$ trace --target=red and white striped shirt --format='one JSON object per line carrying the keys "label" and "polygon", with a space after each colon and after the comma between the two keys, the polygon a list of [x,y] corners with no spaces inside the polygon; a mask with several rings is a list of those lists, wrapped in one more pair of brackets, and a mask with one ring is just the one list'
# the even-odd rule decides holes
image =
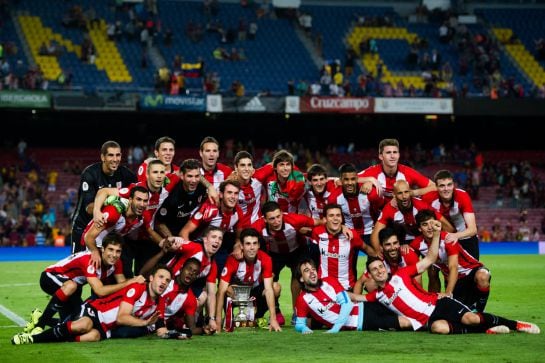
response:
{"label": "red and white striped shirt", "polygon": [[[311,317],[327,327],[331,328],[339,318],[341,306],[337,301],[337,295],[344,290],[337,280],[330,277],[322,278],[320,288],[316,291],[312,292],[306,291],[302,291],[298,297],[295,304],[296,316],[299,318],[304,318]],[[360,304],[354,304],[349,316],[342,329],[345,330],[356,330],[358,327],[358,321]]]}
{"label": "red and white striped shirt", "polygon": [[419,274],[415,265],[411,265],[397,271],[386,284],[385,286],[365,295],[368,302],[379,302],[398,315],[406,316],[410,321],[415,331],[427,323],[436,306],[438,297],[437,293],[431,293],[424,290],[413,278]]}
{"label": "red and white striped shirt", "polygon": [[97,270],[90,262],[91,256],[91,252],[87,251],[83,251],[69,256],[46,268],[45,272],[68,278],[72,280],[79,285],[83,285],[87,283],[87,278],[91,277],[95,277],[103,281],[105,281],[109,276],[114,275],[123,274],[123,269],[121,259],[118,260],[115,265],[107,267],[106,272],[102,269],[107,266],[103,263]]}
{"label": "red and white striped shirt", "polygon": [[377,179],[382,189],[382,194],[388,201],[392,199],[393,195],[393,186],[397,180],[406,180],[411,187],[423,188],[429,185],[430,180],[425,176],[414,169],[402,164],[398,164],[398,169],[395,175],[391,177],[385,174],[381,164],[376,164],[358,173],[358,177],[373,177]]}
{"label": "red and white striped shirt", "polygon": [[[343,216],[345,225],[350,228],[355,229],[360,236],[365,235],[371,235],[374,225],[373,215],[379,211],[384,203],[384,199],[378,196],[375,188],[368,194],[359,193],[354,196],[345,196],[342,191],[342,187],[338,187],[332,193],[328,199],[328,204],[337,204],[341,206]],[[359,189],[362,185],[357,185]]]}
{"label": "red and white striped shirt", "polygon": [[261,217],[261,212],[260,208],[261,204],[261,199],[263,195],[263,185],[260,181],[255,178],[251,178],[249,184],[245,185],[241,185],[239,195],[238,204],[249,221],[250,224],[254,222]]}
{"label": "red and white striped shirt", "polygon": [[[437,259],[434,265],[440,268],[444,275],[444,276],[448,276],[450,270],[448,264],[448,257],[454,255],[458,255],[458,280],[470,274],[472,270],[483,266],[483,264],[472,256],[456,241],[449,243],[445,243],[446,232],[442,231],[440,235],[439,254]],[[428,254],[429,244],[424,240],[423,236],[418,236],[409,245],[419,252],[422,256],[426,256]]]}
{"label": "red and white striped shirt", "polygon": [[157,302],[150,297],[148,290],[148,284],[132,283],[125,288],[115,293],[109,295],[103,298],[89,301],[89,303],[97,312],[101,326],[107,338],[111,338],[111,330],[117,327],[117,318],[120,305],[123,301],[133,305],[131,315],[143,320],[148,319],[157,309]]}
{"label": "red and white striped shirt", "polygon": [[324,218],[323,212],[325,205],[328,204],[328,199],[333,191],[337,188],[335,184],[334,180],[327,180],[326,185],[324,191],[320,194],[316,194],[312,189],[308,189],[305,193],[303,197],[304,200],[312,218],[319,219]]}
{"label": "red and white striped shirt", "polygon": [[[432,191],[422,196],[422,199],[430,205],[435,210],[442,214],[455,228],[457,232],[461,232],[467,229],[467,226],[464,217],[464,213],[475,213],[472,204],[471,198],[467,192],[461,189],[456,188],[453,192],[453,197],[449,206],[445,206],[440,199],[437,191]],[[472,238],[469,236],[465,238]]]}
{"label": "red and white striped shirt", "polygon": [[158,310],[160,313],[160,317],[166,321],[171,317],[176,315],[182,317],[186,314],[189,315],[195,315],[198,304],[197,300],[191,289],[189,288],[184,292],[175,280],[171,280],[166,289],[159,299]]}
{"label": "red and white striped shirt", "polygon": [[267,224],[262,217],[250,226],[257,230],[264,238],[268,251],[275,253],[287,254],[292,252],[306,243],[305,237],[298,232],[301,228],[305,227],[314,228],[314,219],[307,216],[290,213],[283,213],[283,223],[281,231],[272,231],[267,228]]}
{"label": "red and white striped shirt", "polygon": [[254,287],[258,286],[263,282],[264,278],[273,278],[272,258],[263,251],[259,250],[255,261],[249,262],[244,259],[239,261],[230,255],[228,256],[221,274],[220,279],[228,283],[246,285]]}
{"label": "red and white striped shirt", "polygon": [[167,266],[174,276],[178,275],[185,261],[192,257],[198,259],[201,263],[199,278],[206,277],[206,281],[214,283],[216,282],[217,272],[217,265],[213,259],[209,259],[204,251],[203,245],[195,242],[188,242],[190,243],[183,244],[173,257],[167,262]]}
{"label": "red and white striped shirt", "polygon": [[326,226],[322,225],[314,228],[311,237],[311,241],[318,245],[320,253],[320,264],[318,269],[318,273],[320,278],[330,277],[334,278],[342,285],[345,290],[351,289],[354,285],[356,281],[356,276],[355,265],[359,251],[365,249],[365,244],[356,231],[352,230],[353,234],[352,240],[349,240],[342,231],[335,236],[328,232]]}
{"label": "red and white striped shirt", "polygon": [[[101,248],[103,239],[110,233],[114,231],[123,236],[131,234],[133,231],[137,231],[142,226],[149,224],[150,214],[144,214],[140,217],[138,217],[129,222],[127,221],[126,216],[118,211],[115,206],[109,205],[104,207],[101,209],[103,216],[107,217],[104,225],[104,229],[99,233],[95,240],[97,248]],[[91,220],[86,227],[82,235],[80,242],[83,247],[85,244],[85,234],[91,229],[94,224],[94,220]]]}
{"label": "red and white striped shirt", "polygon": [[[402,211],[388,203],[384,207],[377,221],[385,225],[391,222],[396,222],[406,226],[407,233],[405,239],[408,240],[413,240],[419,233],[415,217],[420,211],[425,209],[432,210],[432,208],[425,202],[420,199],[412,197],[411,199],[412,203],[412,208],[408,211]],[[435,211],[435,218],[439,220],[443,217],[439,212]]]}
{"label": "red and white striped shirt", "polygon": [[229,177],[232,172],[232,168],[226,165],[221,163],[217,163],[215,168],[212,170],[205,170],[202,168],[200,169],[201,175],[203,175],[207,181],[213,185],[215,189],[219,191],[219,187],[221,183]]}

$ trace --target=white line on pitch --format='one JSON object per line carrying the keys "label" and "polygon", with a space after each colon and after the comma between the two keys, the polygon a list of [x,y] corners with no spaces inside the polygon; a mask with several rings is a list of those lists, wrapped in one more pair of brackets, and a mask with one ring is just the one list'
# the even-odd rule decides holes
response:
{"label": "white line on pitch", "polygon": [[37,285],[37,283],[16,283],[14,284],[0,284],[0,288],[18,287],[27,286]]}
{"label": "white line on pitch", "polygon": [[16,324],[17,324],[17,326],[21,327],[26,325],[26,321],[15,313],[10,310],[2,305],[0,303],[0,313],[7,317],[10,320]]}

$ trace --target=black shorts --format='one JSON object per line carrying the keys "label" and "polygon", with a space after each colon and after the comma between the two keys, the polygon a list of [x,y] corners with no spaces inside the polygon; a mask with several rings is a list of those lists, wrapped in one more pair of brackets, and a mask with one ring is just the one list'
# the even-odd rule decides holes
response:
{"label": "black shorts", "polygon": [[[62,285],[67,281],[71,279],[67,277],[49,272],[43,271],[40,277],[40,286],[43,291],[52,296],[55,294],[58,289],[62,287]],[[75,292],[72,296],[81,298],[82,290],[82,286],[78,284],[77,290]]]}
{"label": "black shorts", "polygon": [[475,281],[475,276],[478,271],[482,269],[489,271],[486,267],[482,266],[474,269],[466,276],[463,278],[458,280],[453,291],[453,295],[456,300],[458,300],[469,307],[471,307],[480,299],[481,295],[477,287],[477,283]]}
{"label": "black shorts", "polygon": [[362,330],[366,331],[375,330],[400,330],[399,320],[398,316],[378,302],[365,302],[362,304],[364,310],[363,321],[363,325]]}
{"label": "black shorts", "polygon": [[[107,339],[108,338],[106,334],[107,333],[103,331],[102,325],[98,317],[98,314],[95,308],[94,308],[90,305],[87,303],[83,303],[85,304],[81,305],[81,310],[79,315],[78,318],[86,317],[90,318],[93,323],[93,328],[97,330],[100,334],[101,340]],[[77,320],[79,319],[73,319],[75,320],[73,321]]]}
{"label": "black shorts", "polygon": [[273,264],[273,281],[275,282],[279,281],[279,276],[282,269],[287,266],[292,270],[292,275],[294,275],[295,270],[300,260],[305,257],[309,257],[308,249],[304,246],[298,248],[292,252],[286,254],[282,254],[271,252],[269,254],[272,260]]}
{"label": "black shorts", "polygon": [[432,322],[439,320],[445,320],[451,323],[461,323],[462,318],[466,313],[471,311],[468,307],[456,299],[445,297],[438,300],[435,309],[431,315],[428,321],[428,329],[431,329]]}
{"label": "black shorts", "polygon": [[479,260],[480,254],[479,243],[477,235],[469,238],[465,239],[458,240],[459,243],[461,247],[465,249],[468,253],[476,259]]}
{"label": "black shorts", "polygon": [[206,277],[202,277],[197,279],[191,284],[190,288],[194,294],[198,300],[200,296],[203,291],[206,287]]}

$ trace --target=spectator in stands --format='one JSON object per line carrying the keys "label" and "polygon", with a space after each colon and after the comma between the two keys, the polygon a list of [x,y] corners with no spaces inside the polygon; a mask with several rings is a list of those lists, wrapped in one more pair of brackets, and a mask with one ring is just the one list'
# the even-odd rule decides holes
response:
{"label": "spectator in stands", "polygon": [[534,241],[541,241],[540,234],[537,227],[534,227],[532,232],[531,239],[529,240]]}
{"label": "spectator in stands", "polygon": [[248,30],[248,39],[251,40],[255,40],[258,29],[258,26],[256,22],[254,21],[253,21],[249,23]]}

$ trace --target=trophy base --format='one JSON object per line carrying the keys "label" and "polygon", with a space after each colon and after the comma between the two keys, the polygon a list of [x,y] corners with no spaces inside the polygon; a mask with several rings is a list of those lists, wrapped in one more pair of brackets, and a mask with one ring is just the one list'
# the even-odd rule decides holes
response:
{"label": "trophy base", "polygon": [[235,321],[234,323],[234,327],[235,329],[252,328],[256,328],[257,326],[257,325],[256,321],[251,320],[247,320],[245,321]]}

